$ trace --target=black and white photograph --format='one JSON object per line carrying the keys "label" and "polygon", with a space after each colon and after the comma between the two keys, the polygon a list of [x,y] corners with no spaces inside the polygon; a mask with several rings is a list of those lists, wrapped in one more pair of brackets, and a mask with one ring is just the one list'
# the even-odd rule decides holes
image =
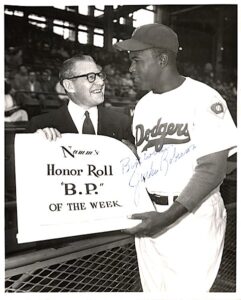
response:
{"label": "black and white photograph", "polygon": [[3,181],[4,198],[3,219],[3,296],[9,299],[13,295],[22,298],[47,296],[43,300],[78,297],[145,299],[233,299],[241,299],[239,226],[238,181],[239,108],[238,103],[238,20],[239,6],[237,2],[185,3],[156,1],[124,2],[117,4],[113,2],[68,1],[30,2],[5,1],[2,5],[4,98],[3,143],[4,170]]}

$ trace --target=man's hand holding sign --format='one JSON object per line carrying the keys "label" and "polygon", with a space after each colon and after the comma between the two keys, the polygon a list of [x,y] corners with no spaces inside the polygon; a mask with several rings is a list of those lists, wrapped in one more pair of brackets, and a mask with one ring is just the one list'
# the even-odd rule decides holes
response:
{"label": "man's hand holding sign", "polygon": [[42,129],[38,129],[36,132],[38,133],[47,139],[47,140],[52,141],[56,141],[57,138],[61,138],[62,136],[61,134],[57,129],[53,128],[46,128]]}

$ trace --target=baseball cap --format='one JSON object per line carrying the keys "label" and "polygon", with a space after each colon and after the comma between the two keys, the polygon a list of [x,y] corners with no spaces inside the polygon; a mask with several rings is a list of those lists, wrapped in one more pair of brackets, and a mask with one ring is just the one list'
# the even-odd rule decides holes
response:
{"label": "baseball cap", "polygon": [[170,50],[176,53],[178,52],[178,48],[179,46],[177,34],[169,27],[165,25],[156,23],[148,24],[139,27],[135,29],[133,33],[131,38],[117,43],[113,45],[117,50],[124,51],[134,51],[143,50],[151,48],[162,48]]}

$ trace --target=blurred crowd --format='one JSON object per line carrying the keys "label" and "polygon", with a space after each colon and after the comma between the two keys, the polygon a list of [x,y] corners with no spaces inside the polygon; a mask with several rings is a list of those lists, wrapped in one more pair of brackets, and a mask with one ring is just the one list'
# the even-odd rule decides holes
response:
{"label": "blurred crowd", "polygon": [[[75,43],[60,36],[29,26],[28,29],[28,34],[17,34],[17,29],[12,27],[7,29],[13,34],[7,34],[5,40],[5,100],[11,98],[13,108],[18,108],[24,110],[27,114],[27,119],[46,110],[57,107],[67,100],[66,96],[63,89],[58,80],[58,72],[62,62],[73,55],[84,54],[89,54],[94,57],[97,63],[102,66],[107,75],[105,96],[106,100],[106,105],[111,105],[117,101],[120,106],[128,103],[135,104],[144,93],[136,89],[134,82],[128,70],[130,63],[127,53],[120,53],[117,51],[107,52],[102,48]],[[182,74],[204,82],[218,90],[227,102],[234,119],[236,120],[237,85],[235,77],[225,78],[218,78],[215,74],[214,68],[210,62],[206,62],[203,66],[197,66],[189,62],[182,62],[179,67]],[[9,122],[9,116],[11,109],[9,104],[5,106],[5,120]]]}

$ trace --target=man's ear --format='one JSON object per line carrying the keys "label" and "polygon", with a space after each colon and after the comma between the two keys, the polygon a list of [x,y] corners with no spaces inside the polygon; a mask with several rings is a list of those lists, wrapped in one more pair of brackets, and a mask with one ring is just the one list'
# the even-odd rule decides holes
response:
{"label": "man's ear", "polygon": [[159,57],[159,63],[161,67],[163,67],[167,66],[168,62],[168,55],[166,53],[162,53]]}
{"label": "man's ear", "polygon": [[72,81],[67,79],[64,79],[63,81],[63,85],[66,91],[70,93],[72,92],[76,92],[75,91]]}

